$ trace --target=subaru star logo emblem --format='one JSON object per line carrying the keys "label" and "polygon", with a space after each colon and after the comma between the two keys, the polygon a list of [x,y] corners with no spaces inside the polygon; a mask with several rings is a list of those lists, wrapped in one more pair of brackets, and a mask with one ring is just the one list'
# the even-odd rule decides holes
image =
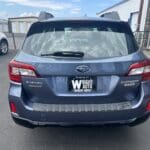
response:
{"label": "subaru star logo emblem", "polygon": [[76,69],[78,72],[83,73],[87,72],[91,69],[89,67],[85,65],[80,65],[82,66],[77,66]]}

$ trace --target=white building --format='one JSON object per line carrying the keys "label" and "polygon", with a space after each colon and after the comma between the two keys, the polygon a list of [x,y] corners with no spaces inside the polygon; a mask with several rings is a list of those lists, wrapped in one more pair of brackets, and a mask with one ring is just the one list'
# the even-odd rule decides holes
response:
{"label": "white building", "polygon": [[129,21],[130,24],[133,31],[137,31],[138,27],[139,24],[139,31],[144,31],[146,20],[146,18],[148,10],[148,4],[150,0],[124,0],[119,3],[118,3],[113,6],[102,11],[96,14],[99,16],[103,15],[105,13],[116,11],[119,13],[121,20],[128,21]]}
{"label": "white building", "polygon": [[126,21],[128,21],[130,25],[133,32],[136,32],[137,38],[138,41],[141,46],[145,46],[149,48],[150,46],[150,0],[124,0],[102,11],[97,13],[98,16],[100,16],[106,13],[114,12],[118,12],[119,15],[121,20]]}
{"label": "white building", "polygon": [[9,28],[11,25],[11,29],[13,33],[27,33],[27,32],[30,27],[34,22],[38,21],[38,17],[32,16],[28,17],[23,17],[9,18],[8,20],[9,24]]}
{"label": "white building", "polygon": [[8,32],[8,21],[3,19],[0,19],[0,32]]}

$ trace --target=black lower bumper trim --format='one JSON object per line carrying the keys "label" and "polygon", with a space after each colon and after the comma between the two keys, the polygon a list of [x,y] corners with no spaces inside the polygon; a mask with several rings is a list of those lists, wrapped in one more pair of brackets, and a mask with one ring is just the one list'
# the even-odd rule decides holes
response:
{"label": "black lower bumper trim", "polygon": [[36,126],[32,124],[27,121],[13,117],[12,116],[13,121],[17,124],[24,127],[32,129],[36,127]]}

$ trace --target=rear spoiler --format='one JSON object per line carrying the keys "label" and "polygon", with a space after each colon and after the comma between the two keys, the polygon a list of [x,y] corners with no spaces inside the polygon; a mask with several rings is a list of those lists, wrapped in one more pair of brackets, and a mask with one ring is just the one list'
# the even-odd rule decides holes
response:
{"label": "rear spoiler", "polygon": [[40,21],[48,20],[49,19],[54,18],[54,15],[50,13],[42,11],[43,12],[40,12],[38,19]]}
{"label": "rear spoiler", "polygon": [[114,11],[112,12],[110,12],[102,14],[100,17],[105,18],[107,18],[115,20],[121,20],[119,15],[118,12]]}

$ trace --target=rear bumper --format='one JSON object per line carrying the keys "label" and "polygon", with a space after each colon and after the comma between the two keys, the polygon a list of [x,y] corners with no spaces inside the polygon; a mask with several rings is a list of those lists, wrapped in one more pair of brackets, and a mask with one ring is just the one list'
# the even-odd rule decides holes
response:
{"label": "rear bumper", "polygon": [[[57,118],[45,119],[45,120],[43,119],[39,121],[32,120],[27,117],[25,118],[20,117],[18,114],[12,113],[11,114],[13,119],[17,119],[17,120],[22,123],[15,122],[20,125],[29,127],[32,126],[48,126],[57,125],[64,126],[81,125],[99,125],[116,124],[131,124],[135,122],[138,124],[143,122],[149,118],[150,113],[146,113],[139,117],[139,116],[135,118],[129,119],[131,118],[127,118],[125,119],[127,120],[122,120],[126,118],[118,118],[117,119],[115,115],[116,121],[114,118],[109,120],[108,119],[107,116],[105,116],[107,119],[103,119],[102,117],[95,117],[96,114],[86,114],[86,116],[82,114],[82,116],[80,113],[80,117],[77,118],[77,115],[75,118],[75,114],[70,116],[71,118],[67,115],[67,119],[62,113],[60,117],[64,119],[61,119],[57,120],[58,118],[58,116],[56,116],[56,114],[52,116],[52,115],[49,117],[57,117]],[[143,120],[144,118],[144,121],[140,121]],[[92,118],[93,117],[95,118]]]}
{"label": "rear bumper", "polygon": [[105,109],[100,109],[100,105],[98,110],[95,104],[93,109],[93,107],[87,107],[83,109],[81,108],[84,106],[76,108],[75,107],[70,110],[71,109],[60,108],[56,106],[55,105],[55,109],[50,104],[45,106],[44,105],[27,104],[23,101],[21,92],[21,88],[16,86],[16,92],[12,92],[10,89],[9,96],[9,102],[14,102],[16,106],[17,110],[17,113],[12,113],[12,118],[16,118],[29,123],[36,126],[57,125],[83,125],[87,124],[90,125],[108,124],[117,123],[122,124],[131,123],[142,117],[149,115],[149,112],[146,111],[146,109],[147,104],[150,100],[150,95],[149,91],[150,83],[146,83],[142,85],[141,93],[141,97],[138,103],[132,104],[131,107],[121,107],[115,106],[114,109],[108,109],[112,104],[106,104],[108,108],[102,104]]}
{"label": "rear bumper", "polygon": [[36,126],[56,125],[86,125],[84,124],[91,125],[110,124],[126,124],[131,123],[135,121],[139,118],[149,115],[149,111],[148,113],[145,109],[146,106],[142,105],[136,108],[124,108],[124,110],[99,110],[99,111],[94,110],[92,111],[88,110],[88,108],[84,109],[87,111],[83,111],[83,110],[80,112],[76,110],[72,111],[61,111],[59,107],[58,106],[58,110],[53,111],[50,109],[34,109],[28,106],[27,106],[20,101],[16,101],[18,102],[15,102],[17,110],[17,113],[12,113],[12,117],[16,118],[20,120],[24,121]]}
{"label": "rear bumper", "polygon": [[76,123],[70,122],[40,122],[34,121],[24,118],[22,118],[17,115],[12,113],[12,117],[15,123],[22,126],[29,128],[32,128],[40,126],[42,127],[43,126],[64,126],[85,125],[93,125],[91,126],[100,125],[114,124],[121,125],[126,125],[133,126],[143,123],[149,118],[150,114],[150,113],[148,113],[143,116],[142,117],[130,120],[123,121],[119,121],[119,120],[115,122],[114,121],[110,122],[111,121],[107,122],[101,122],[103,121],[95,122],[80,122]]}

